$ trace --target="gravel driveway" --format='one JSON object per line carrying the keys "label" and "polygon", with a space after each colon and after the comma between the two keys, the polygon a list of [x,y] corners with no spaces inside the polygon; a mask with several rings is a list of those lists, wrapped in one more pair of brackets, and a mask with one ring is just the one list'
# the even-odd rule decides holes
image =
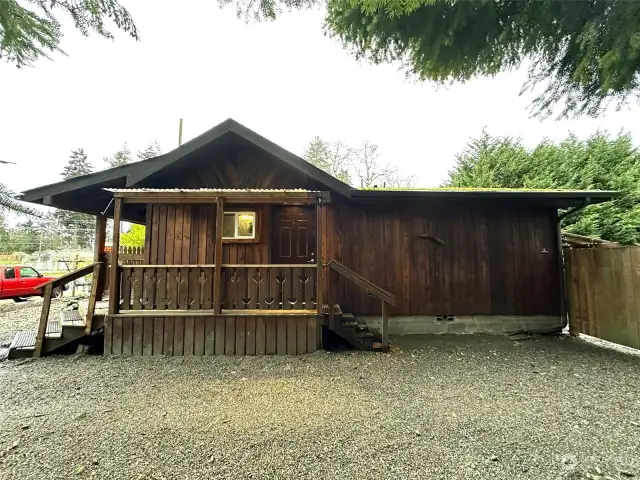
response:
{"label": "gravel driveway", "polygon": [[494,479],[621,478],[640,474],[640,359],[568,338],[539,338],[517,342],[498,336],[441,336],[398,341],[391,354],[319,352],[301,357],[110,358],[78,356],[0,362],[0,463],[0,478],[33,479],[66,478],[135,479],[275,479],[490,478]]}

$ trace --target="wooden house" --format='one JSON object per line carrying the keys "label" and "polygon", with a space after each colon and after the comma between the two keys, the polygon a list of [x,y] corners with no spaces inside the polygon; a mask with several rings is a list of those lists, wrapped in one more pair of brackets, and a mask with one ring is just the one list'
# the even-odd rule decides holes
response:
{"label": "wooden house", "polygon": [[[93,287],[84,328],[67,338],[75,340],[96,331],[103,332],[105,353],[143,355],[294,354],[311,352],[321,347],[328,331],[359,348],[387,348],[388,334],[492,332],[561,328],[564,305],[558,209],[576,209],[616,197],[615,192],[424,189],[420,190],[354,189],[231,119],[226,121],[178,148],[159,157],[30,190],[21,196],[25,201],[91,214],[97,217],[95,264],[76,275],[94,273]],[[118,259],[121,221],[146,224],[144,259],[127,266]],[[51,328],[44,308],[40,328],[21,351],[42,354],[59,348],[46,335]],[[115,218],[110,268],[104,251],[106,216]],[[97,316],[96,305],[108,283],[108,311]]]}

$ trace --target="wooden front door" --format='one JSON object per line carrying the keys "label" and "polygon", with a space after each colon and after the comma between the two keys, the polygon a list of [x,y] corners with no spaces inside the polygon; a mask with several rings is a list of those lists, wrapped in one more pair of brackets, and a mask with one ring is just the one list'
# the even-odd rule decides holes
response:
{"label": "wooden front door", "polygon": [[292,264],[315,263],[316,255],[316,238],[315,231],[316,227],[315,208],[298,206],[282,206],[274,208],[273,213],[272,264]]}

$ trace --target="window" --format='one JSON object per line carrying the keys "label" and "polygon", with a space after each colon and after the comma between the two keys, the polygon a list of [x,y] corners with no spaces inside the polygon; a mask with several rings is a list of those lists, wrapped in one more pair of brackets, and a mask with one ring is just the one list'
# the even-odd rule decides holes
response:
{"label": "window", "polygon": [[224,212],[223,229],[222,235],[223,239],[255,239],[255,222],[256,216],[255,212]]}
{"label": "window", "polygon": [[37,278],[38,276],[38,272],[32,268],[30,267],[21,267],[20,272],[20,277],[23,278]]}
{"label": "window", "polygon": [[15,277],[15,272],[13,268],[9,267],[7,268],[5,268],[4,275],[5,279],[14,279]]}

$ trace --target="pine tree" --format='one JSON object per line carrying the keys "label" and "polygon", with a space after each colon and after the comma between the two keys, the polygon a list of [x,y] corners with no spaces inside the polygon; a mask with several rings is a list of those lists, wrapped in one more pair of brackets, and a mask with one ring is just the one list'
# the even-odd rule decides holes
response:
{"label": "pine tree", "polygon": [[431,80],[439,83],[464,82],[477,76],[491,76],[529,64],[529,75],[522,91],[533,91],[532,114],[544,116],[557,112],[562,116],[590,115],[596,118],[609,103],[618,106],[639,102],[640,92],[640,2],[614,0],[345,0],[218,0],[221,5],[234,4],[239,15],[256,18],[274,19],[282,12],[292,9],[303,9],[311,5],[326,4],[324,31],[337,38],[358,59],[367,59],[376,64],[393,63],[406,68],[420,80]]}
{"label": "pine tree", "polygon": [[160,146],[157,141],[153,141],[145,150],[137,152],[137,156],[140,161],[156,157],[161,155],[161,151]]}
{"label": "pine tree", "polygon": [[[105,38],[113,39],[113,35],[107,28],[107,19],[112,20],[116,27],[138,40],[138,31],[128,11],[115,0],[32,0],[25,2],[17,0],[0,0],[0,58],[14,64],[19,68],[30,65],[40,57],[49,58],[49,53],[56,52],[64,53],[59,45],[62,39],[62,22],[56,17],[61,13],[68,14],[79,32],[87,37],[91,31]],[[71,25],[68,21],[65,26]]]}
{"label": "pine tree", "polygon": [[[62,235],[66,244],[70,247],[75,248],[90,248],[94,233],[94,218],[90,215],[64,210],[60,210],[56,212],[56,216],[62,225],[64,230]],[[93,169],[83,149],[72,150],[68,163],[63,170],[62,175],[65,180],[86,175],[92,173]]]}
{"label": "pine tree", "polygon": [[62,175],[65,180],[85,175],[92,173],[93,169],[83,148],[80,148],[76,150],[72,150],[69,161],[62,171]]}
{"label": "pine tree", "polygon": [[[34,209],[29,207],[27,204],[20,202],[15,199],[16,193],[4,184],[0,183],[0,214],[8,212],[20,213],[24,214],[37,216],[38,212]],[[3,160],[0,159],[0,165],[14,164],[14,162]]]}
{"label": "pine tree", "polygon": [[109,168],[113,168],[129,164],[133,161],[132,155],[127,143],[126,141],[122,147],[113,156],[109,157],[105,157],[104,160],[109,166]]}

